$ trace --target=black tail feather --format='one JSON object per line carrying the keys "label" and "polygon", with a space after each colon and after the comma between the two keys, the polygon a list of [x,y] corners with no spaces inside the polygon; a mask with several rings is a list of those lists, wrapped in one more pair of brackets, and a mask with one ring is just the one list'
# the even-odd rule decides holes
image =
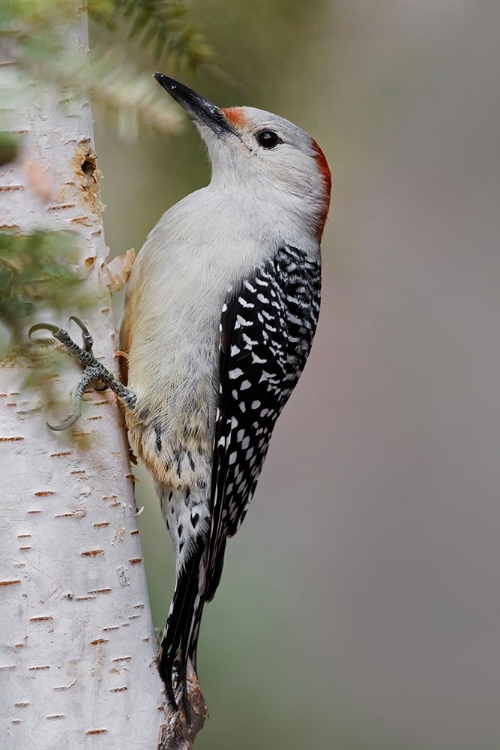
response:
{"label": "black tail feather", "polygon": [[[190,713],[186,679],[188,656],[194,663],[196,656],[196,641],[193,648],[191,644],[191,635],[197,632],[204,601],[203,592],[199,592],[200,584],[200,566],[204,564],[203,559],[205,548],[205,543],[202,537],[198,537],[196,544],[191,556],[178,576],[172,602],[171,609],[160,648],[159,659],[159,672],[165,684],[168,700],[177,710],[176,690],[182,685],[182,699],[186,716],[190,720]],[[200,598],[197,606],[196,599],[199,594]]]}
{"label": "black tail feather", "polygon": [[212,570],[207,570],[206,592],[205,599],[208,603],[213,599],[220,582],[224,563],[224,558],[226,545],[226,541],[225,539],[220,542],[217,553],[212,565]]}

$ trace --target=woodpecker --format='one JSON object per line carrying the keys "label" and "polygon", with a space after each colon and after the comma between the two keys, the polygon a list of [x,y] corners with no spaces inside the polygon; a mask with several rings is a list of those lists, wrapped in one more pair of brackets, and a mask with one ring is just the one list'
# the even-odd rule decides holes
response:
{"label": "woodpecker", "polygon": [[237,532],[246,514],[265,459],[274,425],[302,372],[312,345],[319,314],[321,286],[320,242],[330,203],[331,179],[327,161],[320,147],[306,132],[280,116],[250,107],[219,108],[186,86],[158,72],[154,78],[188,112],[206,145],[212,168],[211,183],[181,200],[164,214],[148,236],[128,280],[121,327],[121,348],[128,356],[121,384],[94,359],[89,331],[74,317],[84,332],[84,346],[80,349],[63,330],[44,325],[81,360],[86,370],[81,382],[98,379],[115,391],[122,401],[131,444],[151,473],[176,553],[176,585],[159,652],[159,667],[170,702],[176,707],[176,694],[181,694],[188,712],[186,671],[189,658],[195,668],[198,635],[203,606],[213,598],[221,577],[227,540]]}

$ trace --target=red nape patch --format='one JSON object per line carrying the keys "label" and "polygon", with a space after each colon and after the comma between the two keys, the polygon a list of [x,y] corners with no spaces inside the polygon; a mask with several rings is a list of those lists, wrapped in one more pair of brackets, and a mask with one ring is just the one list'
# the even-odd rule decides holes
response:
{"label": "red nape patch", "polygon": [[329,210],[332,182],[331,173],[324,153],[316,141],[312,138],[312,145],[315,153],[314,157],[323,180],[325,188],[325,193],[324,210],[320,217],[319,236],[321,238]]}
{"label": "red nape patch", "polygon": [[229,108],[222,108],[222,111],[227,120],[235,127],[241,128],[245,125],[246,121],[245,115],[242,107],[233,107]]}
{"label": "red nape patch", "polygon": [[312,138],[312,143],[315,154],[315,159],[325,184],[326,191],[328,202],[330,198],[332,182],[331,173],[324,153],[316,141]]}

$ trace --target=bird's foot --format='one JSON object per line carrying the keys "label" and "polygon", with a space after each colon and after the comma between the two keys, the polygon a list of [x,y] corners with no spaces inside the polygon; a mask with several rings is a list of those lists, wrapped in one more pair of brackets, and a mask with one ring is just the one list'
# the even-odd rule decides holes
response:
{"label": "bird's foot", "polygon": [[96,387],[97,391],[109,388],[114,391],[117,395],[128,408],[133,409],[136,402],[136,395],[129,390],[108,370],[96,358],[93,352],[93,338],[89,331],[80,319],[71,315],[70,320],[76,323],[82,331],[82,346],[77,345],[65,330],[51,324],[38,323],[31,327],[29,331],[29,336],[39,330],[48,330],[55,339],[60,342],[71,355],[75,357],[85,370],[73,394],[73,407],[70,415],[59,425],[47,424],[52,430],[59,431],[67,429],[75,423],[81,415],[83,394],[88,386],[92,383],[101,383],[101,387]]}

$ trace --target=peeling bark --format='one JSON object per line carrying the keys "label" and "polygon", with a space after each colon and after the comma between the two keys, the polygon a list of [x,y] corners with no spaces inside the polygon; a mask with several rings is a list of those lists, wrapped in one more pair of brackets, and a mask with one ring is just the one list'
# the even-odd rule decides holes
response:
{"label": "peeling bark", "polygon": [[[86,394],[83,415],[71,435],[51,432],[45,424],[43,394],[24,389],[26,371],[21,364],[8,360],[0,369],[0,509],[0,743],[3,748],[67,749],[93,747],[106,748],[155,748],[164,718],[164,690],[154,662],[156,649],[138,529],[128,448],[118,405],[110,392]],[[113,356],[115,333],[108,290],[103,282],[107,250],[104,241],[90,102],[82,97],[77,101],[59,101],[52,89],[34,80],[27,109],[10,113],[9,129],[23,135],[22,156],[0,170],[0,226],[24,232],[40,229],[76,231],[80,237],[82,278],[97,301],[85,321],[94,336],[96,353],[110,369],[117,370]],[[62,352],[56,377],[58,393],[68,395],[82,373]],[[67,34],[68,44],[81,52],[87,49],[86,17],[83,9]],[[9,76],[13,60],[0,60],[0,76]],[[76,312],[68,299],[68,316]]]}

